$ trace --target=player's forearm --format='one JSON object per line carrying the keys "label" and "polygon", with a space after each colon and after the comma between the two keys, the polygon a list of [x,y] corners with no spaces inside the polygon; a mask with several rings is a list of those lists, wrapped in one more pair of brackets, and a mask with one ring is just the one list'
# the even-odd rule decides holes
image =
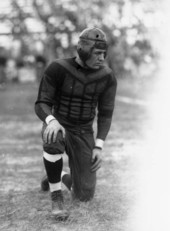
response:
{"label": "player's forearm", "polygon": [[49,105],[44,103],[36,103],[35,106],[35,112],[36,114],[39,118],[41,120],[44,122],[46,122],[46,118],[50,115],[52,114],[52,106]]}
{"label": "player's forearm", "polygon": [[104,141],[106,138],[110,129],[112,120],[112,117],[108,118],[99,118],[98,121],[97,137],[97,139],[100,139]]}

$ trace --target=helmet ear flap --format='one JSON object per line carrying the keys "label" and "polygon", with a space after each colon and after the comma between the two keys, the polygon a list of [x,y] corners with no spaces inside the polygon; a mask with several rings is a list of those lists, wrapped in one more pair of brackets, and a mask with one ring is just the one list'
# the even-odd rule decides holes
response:
{"label": "helmet ear flap", "polygon": [[80,58],[83,62],[87,61],[89,57],[89,54],[80,48],[78,51],[77,49],[78,53],[78,54]]}
{"label": "helmet ear flap", "polygon": [[80,58],[83,62],[85,62],[90,58],[92,49],[93,49],[93,44],[91,44],[95,42],[87,41],[80,40],[77,46],[77,52]]}

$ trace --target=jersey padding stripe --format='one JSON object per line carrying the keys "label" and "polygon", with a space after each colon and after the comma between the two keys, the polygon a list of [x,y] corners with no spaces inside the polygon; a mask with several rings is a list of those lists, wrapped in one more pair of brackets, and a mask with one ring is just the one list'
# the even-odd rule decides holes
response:
{"label": "jersey padding stripe", "polygon": [[99,79],[98,80],[111,73],[112,71],[111,69],[107,67],[103,67],[102,69],[98,70],[94,73],[89,74],[85,74],[81,72],[80,72],[73,66],[64,60],[57,60],[56,62],[60,65],[64,67],[69,72],[79,80],[79,81],[84,83],[85,85],[88,82],[89,83],[97,80],[95,79]]}

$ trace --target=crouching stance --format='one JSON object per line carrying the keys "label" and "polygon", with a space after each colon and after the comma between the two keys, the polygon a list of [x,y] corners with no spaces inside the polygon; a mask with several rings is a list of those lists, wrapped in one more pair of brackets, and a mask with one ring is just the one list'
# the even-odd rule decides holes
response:
{"label": "crouching stance", "polygon": [[[62,59],[53,61],[46,69],[41,81],[37,100],[35,104],[35,111],[38,116],[43,122],[42,134],[43,142],[43,154],[44,164],[47,176],[42,181],[41,185],[43,190],[51,189],[52,213],[57,219],[66,219],[68,216],[68,212],[64,206],[64,203],[61,186],[62,181],[72,193],[72,197],[81,201],[88,201],[93,198],[95,192],[96,178],[96,171],[101,167],[101,154],[103,145],[110,128],[114,106],[117,83],[114,75],[111,69],[107,67],[104,63],[107,51],[107,45],[105,33],[97,28],[86,28],[80,35],[77,47],[77,56],[72,58]],[[68,156],[70,170],[70,174],[67,174],[62,171],[63,165],[62,155],[65,151]],[[93,124],[97,109],[97,136],[94,138],[93,129]]]}

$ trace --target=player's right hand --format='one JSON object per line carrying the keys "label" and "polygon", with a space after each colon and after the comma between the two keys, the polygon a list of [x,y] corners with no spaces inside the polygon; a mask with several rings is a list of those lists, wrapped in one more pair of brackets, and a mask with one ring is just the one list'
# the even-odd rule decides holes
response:
{"label": "player's right hand", "polygon": [[57,120],[52,120],[47,126],[43,134],[43,138],[44,142],[49,144],[53,142],[56,142],[57,135],[58,131],[60,131],[61,130],[63,134],[63,138],[65,135],[65,130]]}

